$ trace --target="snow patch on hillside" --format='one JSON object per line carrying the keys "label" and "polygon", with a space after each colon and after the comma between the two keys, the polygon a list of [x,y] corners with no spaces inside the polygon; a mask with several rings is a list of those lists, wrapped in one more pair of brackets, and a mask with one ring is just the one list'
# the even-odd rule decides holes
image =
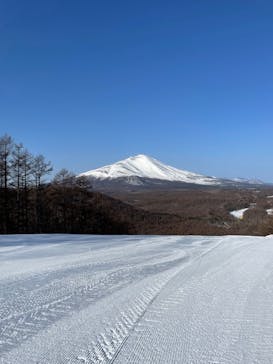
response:
{"label": "snow patch on hillside", "polygon": [[230,212],[231,215],[238,219],[241,219],[242,221],[245,212],[250,208],[245,208],[243,209],[235,210]]}

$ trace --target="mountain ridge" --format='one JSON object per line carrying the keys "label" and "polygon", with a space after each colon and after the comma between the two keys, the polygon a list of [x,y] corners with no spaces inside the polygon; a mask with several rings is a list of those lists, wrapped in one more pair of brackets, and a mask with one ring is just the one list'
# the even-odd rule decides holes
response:
{"label": "mountain ridge", "polygon": [[[79,176],[87,176],[92,182],[94,187],[100,189],[100,188],[107,189],[112,188],[116,189],[121,188],[156,188],[164,186],[167,188],[174,188],[194,186],[201,186],[205,187],[254,185],[253,180],[241,179],[239,178],[233,179],[212,177],[176,168],[166,164],[152,157],[142,154],[138,154],[112,164],[108,165],[81,173]],[[262,182],[260,181],[255,184],[262,184]]]}
{"label": "mountain ridge", "polygon": [[200,174],[183,170],[167,165],[152,157],[143,154],[139,154],[117,162],[112,164],[82,173],[80,175],[104,180],[105,179],[115,179],[123,177],[137,177],[155,179],[175,182],[194,183],[206,185],[217,184],[221,182],[215,177],[204,176]]}

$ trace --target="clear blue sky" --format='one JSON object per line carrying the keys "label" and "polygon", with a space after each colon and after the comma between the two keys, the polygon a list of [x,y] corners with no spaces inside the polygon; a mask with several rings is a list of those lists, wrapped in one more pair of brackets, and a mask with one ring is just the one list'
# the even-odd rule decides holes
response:
{"label": "clear blue sky", "polygon": [[178,167],[210,175],[225,176],[258,177],[267,181],[273,181],[273,2],[260,0],[204,0],[172,1],[150,0],[127,1],[58,0],[36,1],[9,0],[0,2],[0,134],[9,133],[18,141],[22,141],[33,153],[42,153],[53,162],[56,170],[65,167],[76,172],[88,170],[139,153],[147,154]]}

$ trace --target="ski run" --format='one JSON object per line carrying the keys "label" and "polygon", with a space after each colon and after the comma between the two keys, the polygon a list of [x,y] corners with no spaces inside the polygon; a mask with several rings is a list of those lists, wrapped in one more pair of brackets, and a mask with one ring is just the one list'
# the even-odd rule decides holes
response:
{"label": "ski run", "polygon": [[0,364],[10,364],[127,363],[137,364],[206,363],[273,363],[273,237],[234,237],[149,236],[28,235],[0,236]]}

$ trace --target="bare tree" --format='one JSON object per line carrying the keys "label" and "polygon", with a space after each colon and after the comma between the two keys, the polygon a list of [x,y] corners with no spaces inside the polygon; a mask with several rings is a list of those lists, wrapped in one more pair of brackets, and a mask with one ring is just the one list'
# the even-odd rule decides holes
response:
{"label": "bare tree", "polygon": [[22,223],[22,192],[22,177],[23,155],[24,155],[22,142],[19,144],[15,144],[13,148],[12,154],[12,158],[10,166],[11,166],[11,186],[16,189],[16,207],[15,214],[17,223],[17,227],[21,227]]}
{"label": "bare tree", "polygon": [[22,159],[22,175],[21,177],[23,189],[26,190],[32,185],[33,185],[32,177],[33,173],[33,169],[32,167],[33,163],[33,159],[34,159],[31,153],[26,149],[24,149]]}
{"label": "bare tree", "polygon": [[53,168],[51,162],[45,160],[45,158],[43,155],[39,155],[35,157],[34,157],[33,161],[32,170],[33,175],[36,188],[40,188],[41,184],[44,182],[43,179],[44,177],[52,172]]}
{"label": "bare tree", "polygon": [[10,178],[11,158],[12,151],[13,145],[13,139],[8,135],[6,134],[0,138],[0,187],[3,191],[3,195],[1,192],[1,197],[2,211],[3,215],[1,218],[1,222],[3,227],[3,231],[7,234],[9,223],[9,217],[8,194],[8,190]]}
{"label": "bare tree", "polygon": [[53,183],[59,185],[67,187],[71,187],[75,185],[76,181],[76,175],[66,169],[63,168],[56,174],[53,180]]}
{"label": "bare tree", "polygon": [[45,158],[43,155],[39,155],[33,158],[32,167],[32,174],[34,179],[34,183],[36,188],[35,199],[35,216],[34,221],[35,219],[36,230],[41,233],[42,210],[43,212],[42,203],[42,198],[41,189],[42,185],[44,182],[44,177],[49,174],[53,169],[51,163],[51,162],[45,160]]}
{"label": "bare tree", "polygon": [[10,171],[11,157],[13,146],[13,141],[11,137],[6,134],[0,138],[0,187],[7,189],[10,175]]}
{"label": "bare tree", "polygon": [[22,204],[23,220],[24,224],[23,225],[24,231],[28,231],[29,223],[29,200],[30,190],[33,185],[32,174],[32,168],[33,156],[29,153],[27,149],[24,149],[22,157],[22,173],[21,177],[22,195]]}

